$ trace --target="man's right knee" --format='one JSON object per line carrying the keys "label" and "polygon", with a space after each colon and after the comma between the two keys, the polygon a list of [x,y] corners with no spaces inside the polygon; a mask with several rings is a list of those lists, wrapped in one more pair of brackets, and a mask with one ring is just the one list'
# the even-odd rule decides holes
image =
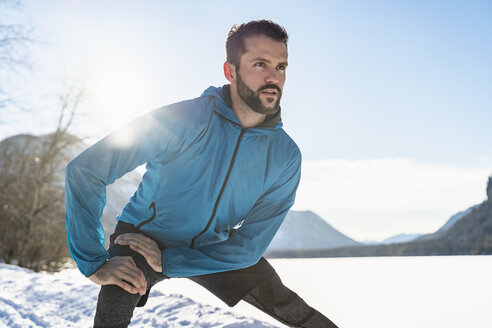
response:
{"label": "man's right knee", "polygon": [[116,285],[105,285],[101,286],[94,321],[94,327],[127,327],[129,324],[133,315],[133,312],[140,298],[140,294],[131,294],[120,287]]}

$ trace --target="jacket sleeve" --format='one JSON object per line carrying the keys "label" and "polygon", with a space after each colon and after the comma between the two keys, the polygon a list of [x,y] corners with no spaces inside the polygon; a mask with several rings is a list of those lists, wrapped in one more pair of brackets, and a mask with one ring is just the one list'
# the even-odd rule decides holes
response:
{"label": "jacket sleeve", "polygon": [[300,180],[301,166],[301,154],[297,148],[297,153],[276,182],[267,192],[260,197],[245,219],[241,227],[235,231],[228,240],[215,244],[194,248],[168,248],[163,251],[162,256],[163,273],[170,277],[182,277],[228,271],[245,268],[256,264],[264,253],[294,202],[297,188]]}
{"label": "jacket sleeve", "polygon": [[104,247],[104,234],[101,222],[102,212],[106,202],[106,186],[112,184],[115,180],[139,166],[160,156],[165,160],[176,155],[192,136],[190,130],[178,121],[182,118],[179,111],[164,108],[160,108],[141,117],[111,134],[84,151],[67,165],[65,172],[65,193],[67,237],[70,251],[82,274],[89,276],[99,269],[107,260],[108,254]]}

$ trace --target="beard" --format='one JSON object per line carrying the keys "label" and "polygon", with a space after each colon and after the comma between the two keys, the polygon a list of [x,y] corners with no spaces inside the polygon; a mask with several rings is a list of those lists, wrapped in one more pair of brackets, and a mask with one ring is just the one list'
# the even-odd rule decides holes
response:
{"label": "beard", "polygon": [[[276,85],[272,84],[268,84],[263,86],[259,88],[256,92],[249,88],[241,78],[240,74],[237,74],[237,91],[240,98],[255,112],[261,114],[274,114],[279,110],[280,106],[280,101],[282,94],[281,89]],[[273,89],[277,90],[278,94],[278,98],[272,106],[268,107],[263,104],[260,97],[261,91],[266,89]],[[273,103],[274,98],[267,98],[267,102]]]}

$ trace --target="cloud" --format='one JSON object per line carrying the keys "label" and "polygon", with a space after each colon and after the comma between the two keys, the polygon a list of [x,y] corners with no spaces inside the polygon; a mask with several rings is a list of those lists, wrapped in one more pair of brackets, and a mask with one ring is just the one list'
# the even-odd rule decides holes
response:
{"label": "cloud", "polygon": [[385,158],[381,159],[357,160],[345,160],[341,159],[314,161],[304,161],[302,176],[294,209],[314,210],[341,231],[357,239],[379,239],[400,233],[432,232],[440,227],[453,214],[481,202],[486,198],[485,191],[488,176],[492,173],[492,167],[460,167],[419,163],[411,159],[403,158]]}

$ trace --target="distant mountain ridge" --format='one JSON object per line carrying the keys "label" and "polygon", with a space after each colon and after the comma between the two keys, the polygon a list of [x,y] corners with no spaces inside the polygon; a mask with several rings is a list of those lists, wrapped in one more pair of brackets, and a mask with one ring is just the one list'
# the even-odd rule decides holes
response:
{"label": "distant mountain ridge", "polygon": [[411,242],[422,236],[422,234],[408,234],[403,233],[385,239],[379,244],[386,244],[384,245],[403,243],[407,242]]}
{"label": "distant mountain ridge", "polygon": [[448,220],[440,229],[433,233],[427,234],[425,234],[421,236],[416,240],[420,241],[424,241],[429,240],[436,239],[445,235],[448,230],[456,223],[468,215],[476,208],[481,205],[475,205],[471,207],[452,216]]}
{"label": "distant mountain ridge", "polygon": [[268,248],[264,256],[275,256],[275,252],[282,251],[313,250],[359,245],[360,243],[346,236],[334,228],[322,218],[311,211],[289,211],[284,221]]}
{"label": "distant mountain ridge", "polygon": [[303,257],[355,257],[366,256],[413,256],[436,255],[487,255],[492,254],[492,175],[488,180],[487,189],[487,199],[480,204],[473,206],[466,210],[458,213],[450,218],[444,226],[433,234],[425,235],[410,242],[387,245],[367,245],[344,247],[333,249],[318,250],[298,252],[295,254],[276,254],[280,257],[294,256]]}

